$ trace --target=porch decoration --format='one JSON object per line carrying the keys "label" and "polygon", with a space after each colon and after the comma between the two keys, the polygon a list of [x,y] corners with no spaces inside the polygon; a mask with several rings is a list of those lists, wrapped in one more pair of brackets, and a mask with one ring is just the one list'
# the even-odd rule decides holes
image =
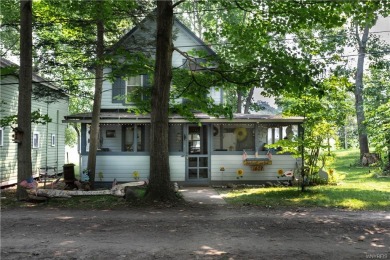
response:
{"label": "porch decoration", "polygon": [[250,166],[252,171],[261,171],[264,169],[264,165],[271,165],[273,161],[267,158],[248,158],[242,162],[244,163],[242,164],[249,166]]}
{"label": "porch decoration", "polygon": [[239,127],[241,128],[236,128],[234,131],[234,135],[235,135],[238,141],[243,141],[245,140],[247,136],[247,132],[246,128],[245,128]]}
{"label": "porch decoration", "polygon": [[138,181],[140,177],[140,176],[138,171],[134,171],[133,174],[133,178]]}
{"label": "porch decoration", "polygon": [[284,172],[282,177],[293,177],[294,174],[292,170],[289,170]]}
{"label": "porch decoration", "polygon": [[284,173],[283,169],[278,169],[277,173],[278,173],[279,176],[282,176]]}
{"label": "porch decoration", "polygon": [[247,159],[247,154],[245,150],[243,150],[243,154],[242,157],[243,161]]}
{"label": "porch decoration", "polygon": [[90,177],[89,176],[90,171],[88,169],[84,169],[81,174],[81,181],[88,182],[89,182]]}
{"label": "porch decoration", "polygon": [[237,169],[236,173],[237,175],[237,179],[242,178],[243,178],[244,172],[244,170],[242,169]]}

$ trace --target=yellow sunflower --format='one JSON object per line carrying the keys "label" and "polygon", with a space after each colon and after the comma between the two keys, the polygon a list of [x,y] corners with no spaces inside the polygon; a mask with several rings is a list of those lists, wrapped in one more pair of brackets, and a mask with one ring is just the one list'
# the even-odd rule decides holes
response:
{"label": "yellow sunflower", "polygon": [[134,171],[133,174],[133,178],[136,180],[140,179],[139,178],[139,172],[138,171]]}
{"label": "yellow sunflower", "polygon": [[242,169],[238,169],[236,172],[237,175],[241,177],[243,176],[244,172],[244,170]]}
{"label": "yellow sunflower", "polygon": [[283,169],[278,169],[277,173],[279,174],[277,175],[281,175],[280,176],[284,174],[284,173]]}

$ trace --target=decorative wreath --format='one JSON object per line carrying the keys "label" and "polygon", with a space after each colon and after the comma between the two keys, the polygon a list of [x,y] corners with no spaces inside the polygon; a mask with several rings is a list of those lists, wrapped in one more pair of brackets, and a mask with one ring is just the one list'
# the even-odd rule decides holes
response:
{"label": "decorative wreath", "polygon": [[246,128],[236,128],[234,132],[234,134],[235,134],[238,141],[243,141],[245,140],[247,136],[247,132]]}

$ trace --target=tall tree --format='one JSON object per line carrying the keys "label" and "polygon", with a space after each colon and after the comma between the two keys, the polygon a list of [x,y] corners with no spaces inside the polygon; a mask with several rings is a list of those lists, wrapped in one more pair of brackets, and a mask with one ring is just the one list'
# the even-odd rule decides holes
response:
{"label": "tall tree", "polygon": [[173,47],[172,38],[173,16],[173,10],[174,6],[171,0],[166,1],[157,1],[157,30],[156,53],[156,58],[154,76],[154,81],[152,90],[151,109],[151,129],[150,170],[150,181],[147,192],[147,197],[153,200],[157,199],[163,201],[172,199],[174,195],[173,187],[170,181],[170,173],[168,145],[169,99],[172,76],[172,59]]}
{"label": "tall tree", "polygon": [[369,31],[376,23],[380,15],[387,17],[390,12],[389,3],[385,0],[379,1],[351,1],[350,11],[349,12],[351,16],[351,26],[356,34],[353,37],[358,54],[355,77],[355,88],[354,90],[356,114],[358,129],[360,156],[361,159],[364,154],[369,152],[369,146],[367,128],[365,124],[364,93],[364,84],[363,79],[365,67],[365,61],[368,49],[369,49]]}
{"label": "tall tree", "polygon": [[21,181],[26,180],[32,176],[31,145],[31,114],[25,111],[31,111],[32,83],[32,0],[20,0],[20,59],[19,82],[19,88],[17,132],[22,135],[21,141],[18,144],[18,176],[17,197],[20,201],[28,198],[28,194],[24,188],[19,185]]}
{"label": "tall tree", "polygon": [[[98,18],[96,23],[97,27],[96,55],[95,76],[95,86],[94,101],[92,115],[92,120],[90,138],[90,147],[88,159],[88,169],[90,172],[90,178],[91,188],[94,188],[95,179],[96,161],[96,155],[98,148],[98,138],[99,130],[100,112],[102,95],[103,77],[103,66],[104,44],[104,24],[102,20]],[[101,8],[101,2],[98,2],[97,5]]]}

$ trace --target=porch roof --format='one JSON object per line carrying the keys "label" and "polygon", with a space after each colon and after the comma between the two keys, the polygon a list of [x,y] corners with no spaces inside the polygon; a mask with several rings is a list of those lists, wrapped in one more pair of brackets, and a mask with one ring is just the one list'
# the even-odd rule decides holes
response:
{"label": "porch roof", "polygon": [[[284,117],[280,115],[245,114],[234,114],[232,119],[221,117],[216,117],[201,113],[195,113],[194,115],[197,120],[202,123],[247,123],[292,124],[299,124],[304,121],[304,117]],[[150,123],[150,114],[143,115],[124,112],[100,112],[100,123],[105,124],[118,124],[141,123]],[[64,123],[91,123],[92,113],[83,113],[65,116]],[[169,123],[189,123],[192,122],[180,115],[169,115]]]}

